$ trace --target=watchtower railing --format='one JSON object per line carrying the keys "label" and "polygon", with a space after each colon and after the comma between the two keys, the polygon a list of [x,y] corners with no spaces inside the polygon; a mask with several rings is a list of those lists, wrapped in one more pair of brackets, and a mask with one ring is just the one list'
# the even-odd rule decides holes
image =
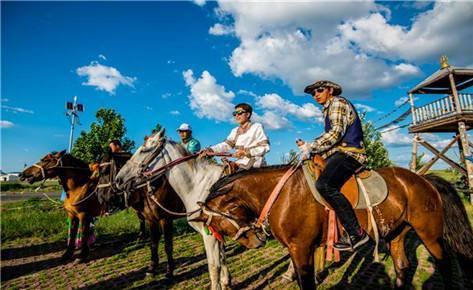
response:
{"label": "watchtower railing", "polygon": [[[455,104],[452,96],[449,95],[445,97],[430,103],[414,109],[414,117],[416,124],[437,119],[445,117],[456,113]],[[473,112],[473,94],[459,94],[460,108],[461,112]]]}

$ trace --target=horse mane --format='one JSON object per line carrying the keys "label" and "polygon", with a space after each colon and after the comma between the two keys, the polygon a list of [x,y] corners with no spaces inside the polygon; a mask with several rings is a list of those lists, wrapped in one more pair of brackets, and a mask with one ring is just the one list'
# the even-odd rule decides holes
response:
{"label": "horse mane", "polygon": [[72,166],[75,166],[83,168],[89,168],[90,170],[89,164],[75,157],[71,154],[70,153],[66,153],[63,157],[69,157],[72,163],[71,167]]}
{"label": "horse mane", "polygon": [[214,183],[210,189],[210,193],[204,202],[207,202],[221,195],[228,193],[231,189],[231,187],[223,188],[236,180],[249,175],[265,172],[278,170],[287,168],[291,166],[291,164],[277,164],[279,165],[274,165],[257,168],[250,168],[252,169],[238,171],[229,175],[222,177]]}

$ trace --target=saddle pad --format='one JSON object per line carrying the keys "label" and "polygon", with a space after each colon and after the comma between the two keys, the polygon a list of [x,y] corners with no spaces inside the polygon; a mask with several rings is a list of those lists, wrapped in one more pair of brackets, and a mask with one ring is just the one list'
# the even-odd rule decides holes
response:
{"label": "saddle pad", "polygon": [[[366,199],[359,185],[359,182],[363,182],[364,187],[365,187],[369,197],[371,206],[375,206],[380,204],[386,199],[388,192],[387,185],[384,179],[377,172],[373,170],[370,176],[364,179],[356,178],[358,184],[358,188],[359,196],[358,201],[355,206],[352,207],[355,209],[364,209],[368,208]],[[304,163],[303,168],[304,175],[311,191],[314,197],[318,202],[327,207],[331,208],[317,190],[315,186],[316,179],[311,173],[309,168]]]}

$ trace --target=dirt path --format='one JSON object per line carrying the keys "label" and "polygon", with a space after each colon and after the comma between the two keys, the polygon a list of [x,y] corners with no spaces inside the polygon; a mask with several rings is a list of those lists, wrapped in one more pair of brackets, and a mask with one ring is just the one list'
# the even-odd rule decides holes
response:
{"label": "dirt path", "polygon": [[[209,280],[204,251],[200,236],[193,234],[185,234],[175,238],[175,251],[176,268],[174,281],[167,281],[164,276],[165,263],[163,244],[159,248],[161,274],[154,277],[145,275],[145,269],[149,261],[149,249],[145,243],[133,241],[134,237],[124,236],[111,238],[103,237],[99,238],[97,246],[91,252],[91,259],[88,263],[76,265],[72,263],[64,265],[59,260],[64,246],[63,242],[47,242],[36,240],[17,242],[7,242],[2,245],[2,263],[1,267],[2,289],[23,289],[27,288],[44,289],[194,289],[209,288]],[[284,283],[280,277],[288,266],[288,254],[276,241],[272,240],[265,247],[255,250],[245,250],[234,243],[227,244],[227,256],[233,279],[234,289],[297,289],[296,283]],[[339,266],[331,265],[326,272],[320,289],[336,288],[355,289],[390,289],[394,275],[391,258],[382,263],[372,263],[370,248],[366,247],[363,251],[352,257],[345,256]],[[417,250],[418,263],[412,254],[411,258],[417,266],[409,273],[416,289],[443,289],[439,274],[434,273],[434,268],[425,249],[421,245]],[[466,289],[457,273],[454,289]],[[411,237],[407,243],[411,249],[417,246],[416,238]]]}

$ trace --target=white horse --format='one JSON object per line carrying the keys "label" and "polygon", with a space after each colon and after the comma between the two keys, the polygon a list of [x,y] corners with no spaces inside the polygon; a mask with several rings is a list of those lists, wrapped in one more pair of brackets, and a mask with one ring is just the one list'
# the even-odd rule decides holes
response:
{"label": "white horse", "polygon": [[[193,159],[169,168],[166,173],[169,182],[181,199],[188,213],[199,210],[198,201],[204,202],[208,196],[210,187],[221,177],[223,171],[223,167],[202,159]],[[164,133],[164,128],[159,132],[147,139],[144,145],[140,147],[132,157],[121,169],[116,177],[117,185],[122,189],[124,185],[139,181],[145,168],[148,172],[161,167],[188,154],[181,145],[165,138]],[[211,289],[230,289],[231,279],[225,260],[225,254],[223,244],[212,235],[205,233],[203,223],[190,221],[194,215],[187,217],[190,225],[198,232],[202,235],[205,247],[211,284]]]}

